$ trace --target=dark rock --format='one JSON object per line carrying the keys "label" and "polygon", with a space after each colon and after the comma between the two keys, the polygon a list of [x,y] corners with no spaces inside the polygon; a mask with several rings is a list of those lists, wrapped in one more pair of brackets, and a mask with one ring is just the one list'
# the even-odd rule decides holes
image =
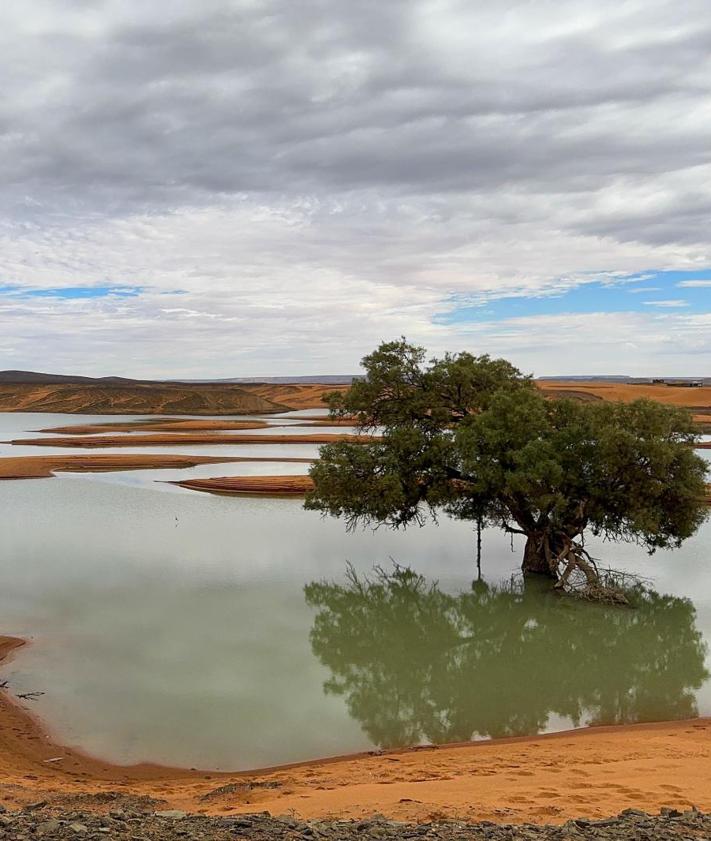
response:
{"label": "dark rock", "polygon": [[37,835],[42,836],[56,832],[60,829],[61,825],[60,821],[55,819],[49,819],[38,824],[35,831]]}

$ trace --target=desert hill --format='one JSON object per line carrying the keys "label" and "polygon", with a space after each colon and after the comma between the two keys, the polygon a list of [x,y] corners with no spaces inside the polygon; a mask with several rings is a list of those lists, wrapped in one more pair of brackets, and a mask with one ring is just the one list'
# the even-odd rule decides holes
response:
{"label": "desert hill", "polygon": [[321,396],[329,391],[347,389],[341,378],[324,376],[321,382],[315,382],[318,378],[310,377],[307,382],[295,383],[289,378],[272,378],[290,380],[285,382],[175,381],[138,380],[119,377],[94,378],[76,375],[62,375],[25,371],[0,371],[0,412],[48,412],[86,414],[122,414],[221,415],[274,413],[292,409],[325,408]]}
{"label": "desert hill", "polygon": [[579,380],[546,380],[537,380],[537,385],[546,393],[553,392],[560,395],[577,396],[581,399],[598,399],[627,402],[641,398],[648,398],[665,404],[701,410],[711,408],[711,384],[698,387],[649,383],[587,382]]}
{"label": "desert hill", "polygon": [[268,383],[252,384],[244,384],[239,386],[267,400],[287,405],[294,409],[322,408],[326,411],[326,406],[323,401],[323,395],[335,391],[347,391],[350,385],[327,383],[275,384]]}
{"label": "desert hill", "polygon": [[91,380],[87,382],[34,382],[0,382],[0,412],[44,412],[90,414],[236,415],[241,414],[261,414],[285,411],[288,407],[234,385],[212,385],[150,384],[129,381],[125,384]]}
{"label": "desert hill", "polygon": [[[193,382],[137,380],[118,377],[95,378],[21,371],[0,371],[0,412],[54,412],[84,414],[117,414],[214,415],[262,414],[301,409],[324,408],[323,395],[332,391],[346,391],[350,385],[334,381],[342,378],[325,376],[315,383],[313,377],[304,378],[305,382],[295,382],[290,378],[275,378],[262,382],[207,381]],[[598,400],[628,401],[643,397],[690,409],[704,428],[711,426],[711,384],[698,387],[632,381],[626,378],[590,380],[571,378],[567,379],[538,379],[537,384],[549,397]]]}

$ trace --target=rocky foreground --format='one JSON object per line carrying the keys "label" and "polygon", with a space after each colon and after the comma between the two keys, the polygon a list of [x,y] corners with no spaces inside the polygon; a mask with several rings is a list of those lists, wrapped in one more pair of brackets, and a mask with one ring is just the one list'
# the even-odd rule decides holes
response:
{"label": "rocky foreground", "polygon": [[298,839],[344,841],[352,839],[426,839],[432,841],[476,841],[483,839],[506,841],[551,841],[559,839],[628,839],[634,841],[649,839],[711,839],[711,815],[692,809],[684,812],[664,808],[657,816],[629,808],[612,819],[593,821],[585,819],[571,820],[561,826],[539,825],[507,825],[485,822],[470,824],[455,822],[408,824],[376,819],[365,821],[331,821],[307,822],[286,818],[275,818],[266,814],[225,817],[209,817],[173,811],[147,813],[139,809],[116,809],[105,814],[51,810],[42,802],[20,811],[9,811],[0,806],[0,839],[19,841],[65,839],[76,841],[106,841],[110,839],[127,839],[131,841],[146,841],[154,839],[226,839],[293,841]]}

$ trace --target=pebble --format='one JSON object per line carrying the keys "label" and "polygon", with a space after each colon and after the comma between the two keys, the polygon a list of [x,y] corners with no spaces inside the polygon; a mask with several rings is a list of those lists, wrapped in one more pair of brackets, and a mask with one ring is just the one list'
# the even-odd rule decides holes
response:
{"label": "pebble", "polygon": [[423,824],[398,823],[381,818],[353,821],[300,821],[294,818],[276,818],[264,813],[226,817],[208,817],[170,809],[158,812],[137,808],[104,814],[74,811],[61,811],[50,806],[42,815],[27,809],[2,815],[0,819],[0,838],[15,841],[40,838],[44,841],[75,841],[78,836],[86,836],[86,841],[175,841],[176,837],[190,841],[333,841],[489,841],[638,841],[685,841],[689,839],[711,839],[711,817],[693,808],[683,812],[666,806],[656,817],[633,809],[603,820],[578,819],[569,821],[562,826],[510,825],[483,822],[439,821]]}
{"label": "pebble", "polygon": [[61,825],[60,821],[55,819],[51,819],[39,823],[36,828],[36,834],[42,836],[53,833],[60,829]]}

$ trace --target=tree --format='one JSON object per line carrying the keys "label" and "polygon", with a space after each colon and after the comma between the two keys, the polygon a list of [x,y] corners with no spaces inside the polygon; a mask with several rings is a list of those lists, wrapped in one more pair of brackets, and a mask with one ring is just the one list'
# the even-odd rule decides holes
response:
{"label": "tree", "polygon": [[696,531],[707,514],[704,503],[706,463],[694,453],[695,432],[690,414],[643,399],[629,404],[546,399],[533,381],[504,360],[462,353],[425,362],[425,352],[403,340],[383,344],[362,361],[367,377],[354,383],[349,392],[329,396],[332,415],[353,415],[362,431],[380,430],[381,440],[326,445],[310,472],[315,487],[305,506],[346,519],[349,529],[359,524],[385,524],[394,528],[424,523],[429,513],[435,520],[439,511],[526,536],[523,572],[545,574],[563,588],[580,575],[590,590],[599,584],[595,563],[583,547],[586,530],[611,540],[634,541],[651,552],[659,548],[675,548]]}
{"label": "tree", "polygon": [[351,715],[359,721],[375,745],[388,748],[428,742],[443,743],[489,737],[528,735],[544,731],[551,715],[565,717],[573,726],[690,718],[697,715],[695,692],[709,676],[705,667],[706,645],[696,623],[696,609],[688,599],[666,596],[638,586],[631,596],[635,610],[554,597],[554,593],[531,582],[497,589],[478,582],[471,591],[448,593],[409,569],[397,566],[393,572],[378,571],[371,579],[359,577],[350,569],[346,584],[315,582],[305,588],[306,602],[317,610],[310,637],[313,653],[332,673],[324,688],[330,694],[344,697]]}

